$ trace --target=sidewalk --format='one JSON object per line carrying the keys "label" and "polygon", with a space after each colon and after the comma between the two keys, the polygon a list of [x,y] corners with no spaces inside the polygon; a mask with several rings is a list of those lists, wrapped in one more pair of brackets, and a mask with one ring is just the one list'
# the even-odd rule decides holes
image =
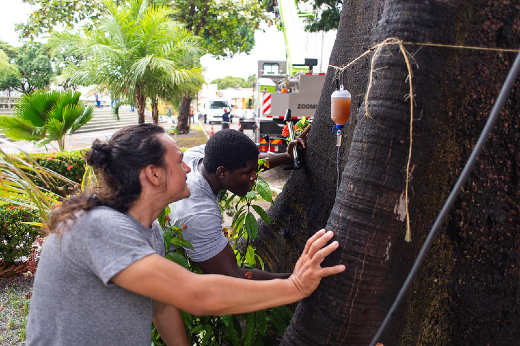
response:
{"label": "sidewalk", "polygon": [[[119,129],[112,129],[110,130],[98,131],[76,134],[70,136],[66,135],[65,140],[65,149],[68,150],[85,149],[90,147],[96,138],[103,139],[108,139]],[[44,147],[38,147],[31,142],[23,141],[12,141],[0,139],[0,149],[9,154],[24,151],[28,153],[33,153],[58,152],[58,146],[57,142],[52,142],[48,145]]]}

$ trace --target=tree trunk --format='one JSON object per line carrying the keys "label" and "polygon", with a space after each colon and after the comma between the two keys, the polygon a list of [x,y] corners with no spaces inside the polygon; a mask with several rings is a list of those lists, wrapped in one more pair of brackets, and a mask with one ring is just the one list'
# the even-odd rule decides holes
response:
{"label": "tree trunk", "polygon": [[152,118],[153,124],[158,125],[159,117],[158,105],[158,101],[156,100],[155,99],[152,103]]}
{"label": "tree trunk", "polygon": [[145,116],[146,98],[142,90],[142,86],[138,85],[137,85],[135,89],[135,99],[136,107],[138,114],[138,124],[142,124],[145,123]]}
{"label": "tree trunk", "polygon": [[180,134],[187,133],[189,133],[189,126],[190,110],[190,106],[192,98],[188,95],[184,95],[182,98],[178,118],[178,123],[177,128]]}
{"label": "tree trunk", "polygon": [[[364,103],[373,52],[342,72],[341,79],[352,94],[351,119],[348,138],[339,153],[340,185],[336,194],[336,159],[335,136],[331,134],[330,95],[334,88],[334,70],[330,68],[303,157],[304,169],[293,172],[269,213],[273,221],[272,226],[261,225],[257,250],[273,271],[290,271],[308,236],[322,226],[334,231],[341,247],[325,261],[324,265],[343,263],[348,267],[343,274],[325,279],[314,294],[298,304],[293,320],[284,337],[282,345],[367,345],[378,329],[411,267],[431,227],[471,153],[515,57],[513,53],[406,44],[413,67],[413,92],[409,90],[407,65],[397,45],[385,46],[375,60],[368,103]],[[473,172],[403,304],[380,341],[387,345],[506,345],[518,343],[520,335],[519,245],[520,237],[515,231],[520,223],[520,154],[517,148],[520,138],[520,84],[518,80]],[[344,1],[341,21],[330,65],[345,65],[374,45],[392,36],[407,42],[513,49],[520,47],[520,1],[500,2],[493,0],[416,2],[400,0]],[[407,190],[412,241],[405,243]],[[411,130],[410,95],[414,95],[413,121]],[[407,176],[408,156],[411,150],[412,155]],[[364,116],[367,105],[370,116]]]}

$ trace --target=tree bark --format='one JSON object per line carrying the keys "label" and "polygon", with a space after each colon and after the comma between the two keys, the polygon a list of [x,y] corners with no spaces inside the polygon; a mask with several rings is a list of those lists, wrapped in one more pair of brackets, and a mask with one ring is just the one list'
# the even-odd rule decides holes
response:
{"label": "tree bark", "polygon": [[158,125],[159,117],[158,105],[158,101],[156,100],[155,99],[152,103],[152,118],[153,124]]}
{"label": "tree bark", "polygon": [[182,97],[181,104],[178,117],[178,123],[177,128],[180,134],[189,133],[190,104],[192,99],[190,95],[186,95]]}
{"label": "tree bark", "polygon": [[135,89],[135,99],[136,107],[138,114],[138,124],[142,124],[145,123],[145,115],[146,99],[142,90],[142,86],[138,85],[137,85]]}
{"label": "tree bark", "polygon": [[[379,327],[409,271],[431,227],[471,153],[515,57],[514,53],[406,44],[413,67],[413,93],[409,88],[408,70],[398,45],[385,46],[375,61],[368,102],[364,103],[373,52],[344,71],[340,77],[353,96],[347,140],[339,152],[340,185],[336,194],[336,151],[330,116],[330,95],[334,88],[334,70],[330,68],[303,156],[305,169],[293,172],[269,213],[273,221],[271,226],[261,225],[257,250],[273,271],[290,271],[307,238],[320,227],[335,231],[340,247],[323,265],[345,263],[348,269],[343,274],[324,279],[316,292],[298,304],[293,320],[284,337],[282,345],[368,345]],[[520,335],[519,245],[520,237],[515,231],[520,223],[520,152],[517,148],[520,138],[520,84],[518,80],[478,162],[419,274],[410,293],[381,340],[386,345],[486,345],[506,345],[518,343]],[[374,45],[392,36],[407,42],[513,49],[520,48],[520,1],[499,2],[492,0],[415,2],[401,0],[345,1],[336,43],[331,56],[331,65],[345,65]],[[408,179],[408,209],[413,241],[406,243],[406,183]],[[411,119],[410,94],[414,95],[413,123]],[[412,153],[408,177],[406,170],[410,148]],[[364,116],[367,106],[370,116]]]}

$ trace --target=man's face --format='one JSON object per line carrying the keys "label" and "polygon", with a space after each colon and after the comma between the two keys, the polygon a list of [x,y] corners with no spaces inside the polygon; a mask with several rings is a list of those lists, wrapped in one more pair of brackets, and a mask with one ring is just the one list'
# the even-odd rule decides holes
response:
{"label": "man's face", "polygon": [[163,137],[167,150],[165,157],[166,165],[166,187],[168,192],[168,196],[171,197],[172,201],[177,201],[187,197],[191,194],[186,182],[186,174],[192,170],[183,162],[183,154],[176,142],[169,136],[165,134]]}
{"label": "man's face", "polygon": [[245,168],[236,169],[232,172],[226,169],[224,173],[223,184],[224,188],[237,195],[242,197],[246,195],[250,191],[254,184],[257,178],[256,169],[257,169],[258,161],[257,160],[247,161]]}

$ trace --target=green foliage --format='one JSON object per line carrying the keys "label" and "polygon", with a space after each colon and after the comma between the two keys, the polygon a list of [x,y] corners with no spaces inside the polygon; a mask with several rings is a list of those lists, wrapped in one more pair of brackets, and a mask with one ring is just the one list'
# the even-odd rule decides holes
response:
{"label": "green foliage", "polygon": [[63,152],[65,145],[65,134],[72,134],[92,118],[93,106],[85,107],[79,99],[81,93],[72,91],[64,92],[53,91],[47,92],[38,90],[32,93],[23,95],[15,106],[13,112],[14,116],[0,116],[0,127],[6,136],[15,140],[25,140],[37,142],[38,146],[43,146],[55,140],[58,142],[59,150]]}
{"label": "green foliage", "polygon": [[36,185],[44,188],[59,196],[64,197],[71,194],[78,189],[85,171],[85,162],[82,151],[62,151],[64,152],[50,153],[40,153],[32,154],[32,158],[42,167],[55,172],[69,180],[55,179],[47,183],[36,177],[33,180]]}
{"label": "green foliage", "polygon": [[175,19],[185,24],[187,29],[203,39],[203,45],[207,52],[217,57],[231,57],[235,54],[240,53],[249,53],[255,45],[254,33],[259,27],[261,21],[267,21],[268,18],[257,0],[246,0],[238,1],[228,0],[216,1],[194,0],[176,0],[170,4],[176,10]]}
{"label": "green foliage", "polygon": [[29,256],[31,252],[31,245],[40,233],[40,228],[33,225],[24,224],[23,222],[40,222],[41,220],[35,211],[21,206],[17,206],[4,202],[0,202],[0,256],[5,263],[12,264],[17,259],[23,256]]}
{"label": "green foliage", "polygon": [[18,69],[19,75],[16,73],[0,77],[0,89],[13,89],[24,93],[28,93],[38,89],[43,89],[48,87],[53,73],[48,46],[35,42],[25,44],[21,47],[12,47],[5,43],[0,43],[0,47],[10,59],[10,64]]}
{"label": "green foliage", "polygon": [[[274,345],[273,340],[282,337],[292,317],[292,312],[284,306],[274,308],[246,314],[218,316],[206,316],[200,317],[181,311],[188,336],[194,345],[232,345],[236,346],[247,345]],[[235,251],[239,265],[243,267],[254,268],[257,264],[263,268],[262,260],[254,251],[253,247],[249,243],[249,239],[253,239],[257,236],[258,230],[257,222],[249,208],[253,208],[261,217],[264,221],[270,223],[269,217],[259,205],[251,205],[251,202],[257,198],[257,194],[261,195],[265,200],[272,202],[271,191],[267,182],[260,179],[256,185],[257,192],[251,191],[246,197],[240,198],[237,203],[235,195],[229,196],[224,192],[221,201],[221,209],[235,209],[235,218],[233,228],[237,227],[241,230],[233,235],[235,240],[244,235],[248,240],[246,253],[242,255]],[[201,270],[189,258],[181,247],[192,248],[190,243],[181,236],[185,227],[166,227],[167,220],[166,216],[171,212],[167,206],[158,219],[163,228],[166,257],[189,270],[200,274]],[[152,326],[152,345],[165,345],[156,329]],[[171,244],[181,246],[175,250],[170,249]],[[246,202],[247,208],[239,204]],[[264,159],[258,162],[264,164]],[[236,202],[235,206],[231,205]]]}
{"label": "green foliage", "polygon": [[[313,10],[312,15],[306,18],[306,23],[305,30],[310,32],[314,32],[334,30],[338,29],[342,7],[343,2],[340,0],[312,0],[312,6]],[[309,0],[298,0],[301,2],[309,2]]]}
{"label": "green foliage", "polygon": [[29,208],[35,210],[39,215],[42,220],[47,220],[48,214],[56,202],[58,197],[49,192],[45,192],[38,186],[34,183],[38,179],[48,182],[52,179],[66,179],[54,172],[42,167],[33,159],[28,155],[24,155],[14,156],[8,155],[0,149],[0,179],[2,179],[2,184],[0,184],[0,200],[16,205]]}
{"label": "green foliage", "polygon": [[55,26],[60,25],[64,25],[69,28],[72,28],[81,21],[85,21],[90,28],[99,18],[103,5],[101,0],[90,0],[86,1],[68,0],[21,0],[32,5],[39,5],[37,10],[30,15],[29,19],[26,24],[20,23],[15,26],[16,30],[20,32],[20,37],[32,39],[42,34],[52,31]]}
{"label": "green foliage", "polygon": [[244,79],[240,77],[227,76],[223,78],[219,78],[212,81],[211,80],[211,84],[217,84],[218,89],[221,90],[229,88],[252,88],[253,84],[256,79],[256,75],[250,75],[247,80]]}
{"label": "green foliage", "polygon": [[[235,346],[250,345],[274,345],[273,340],[282,337],[289,322],[292,317],[292,312],[284,306],[274,308],[241,315],[208,316],[200,317],[194,316],[181,311],[184,323],[187,329],[188,336],[194,345],[231,345]],[[155,340],[154,345],[163,345]]]}
{"label": "green foliage", "polygon": [[201,67],[197,65],[198,58],[203,54],[195,38],[179,24],[172,19],[173,13],[171,9],[165,6],[150,6],[147,0],[133,0],[126,2],[107,1],[100,22],[91,30],[85,30],[85,35],[73,34],[68,32],[58,33],[54,32],[49,39],[53,54],[74,54],[83,58],[76,64],[71,64],[63,69],[63,73],[56,81],[61,82],[68,81],[75,85],[95,85],[127,100],[134,100],[140,116],[144,117],[144,103],[147,97],[155,104],[159,98],[168,99],[172,94],[179,93],[188,85],[200,87],[203,82]]}
{"label": "green foliage", "polygon": [[20,80],[20,72],[15,63],[11,64],[10,59],[4,51],[0,49],[0,90],[6,90],[14,88],[18,83],[19,78]]}

